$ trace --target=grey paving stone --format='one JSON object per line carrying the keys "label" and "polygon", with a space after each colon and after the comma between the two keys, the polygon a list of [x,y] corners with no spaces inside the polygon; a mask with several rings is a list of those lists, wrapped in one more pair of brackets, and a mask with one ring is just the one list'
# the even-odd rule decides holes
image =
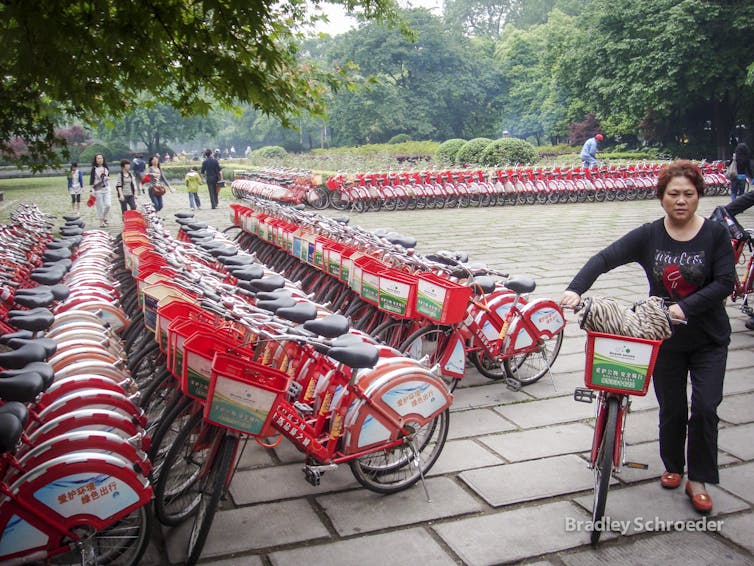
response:
{"label": "grey paving stone", "polygon": [[272,465],[274,464],[274,460],[272,451],[259,445],[255,441],[251,440],[247,443],[238,465],[238,469],[246,469]]}
{"label": "grey paving stone", "polygon": [[[627,525],[626,536],[658,529],[655,525],[678,521],[698,520],[702,517],[694,510],[682,487],[675,490],[668,490],[661,487],[657,481],[651,483],[631,486],[620,489],[611,489],[608,495],[605,517]],[[711,520],[721,515],[748,509],[749,505],[713,485],[708,485],[707,489],[715,506],[707,518]],[[593,501],[593,493],[574,500],[586,510],[591,510]]]}
{"label": "grey paving stone", "polygon": [[747,501],[754,504],[754,462],[750,462],[745,464],[733,466],[720,470],[720,486],[726,490]]}
{"label": "grey paving stone", "polygon": [[564,373],[577,372],[582,372],[583,375],[585,356],[583,352],[578,351],[574,353],[559,355],[552,365],[553,372],[560,372]]}
{"label": "grey paving stone", "polygon": [[651,384],[645,396],[631,396],[632,411],[641,411],[658,408],[659,406],[655,395],[653,386]]}
{"label": "grey paving stone", "polygon": [[566,455],[549,458],[472,470],[461,473],[458,477],[466,483],[490,505],[496,507],[590,489],[594,483],[594,473],[587,468],[586,461],[575,455]]}
{"label": "grey paving stone", "polygon": [[461,411],[455,410],[451,412],[448,439],[455,439],[479,436],[483,434],[489,434],[517,429],[515,425],[504,419],[497,413],[490,409],[486,408]]}
{"label": "grey paving stone", "polygon": [[754,361],[752,351],[749,349],[734,349],[729,351],[726,368],[732,370],[751,366]]}
{"label": "grey paving stone", "polygon": [[743,460],[754,460],[754,443],[752,440],[754,437],[754,424],[749,424],[745,425],[731,426],[720,430],[718,436],[718,447],[723,450]]}
{"label": "grey paving stone", "polygon": [[386,496],[364,490],[360,490],[329,496],[317,497],[317,502],[324,510],[338,533],[342,536],[347,536],[386,528],[423,522],[480,511],[483,506],[451,479],[446,477],[436,477],[425,481],[432,502],[427,501],[421,483],[403,491]]}
{"label": "grey paving stone", "polygon": [[260,556],[254,555],[236,555],[231,558],[217,561],[213,559],[212,564],[214,566],[263,566],[264,562]]}
{"label": "grey paving stone", "polygon": [[718,415],[721,420],[736,424],[741,424],[754,422],[754,393],[750,394],[726,395],[718,409]]}
{"label": "grey paving stone", "polygon": [[[328,538],[330,534],[310,505],[304,500],[295,500],[219,511],[215,517],[202,555],[203,559],[218,557],[240,552],[314,540]],[[164,535],[170,563],[179,563],[184,560],[190,526],[185,523],[179,527],[171,530],[165,529]]]}
{"label": "grey paving stone", "polygon": [[[750,513],[733,516],[725,518],[723,526],[720,532],[721,535],[746,549],[754,556],[754,538],[751,533],[754,533],[754,515]],[[754,557],[749,557],[749,564],[754,563]]]}
{"label": "grey paving stone", "polygon": [[428,475],[433,476],[465,470],[501,464],[503,460],[488,449],[475,441],[470,439],[466,439],[446,442],[442,452],[437,461],[430,470]]}
{"label": "grey paving stone", "polygon": [[589,426],[577,423],[503,434],[480,437],[479,440],[510,462],[521,461],[558,455],[585,451],[591,447],[593,431]]}
{"label": "grey paving stone", "polygon": [[[634,483],[651,479],[658,478],[665,470],[659,452],[659,441],[626,446],[624,457],[625,461],[645,464],[649,466],[646,470],[623,467],[617,476],[620,481],[626,483]],[[739,462],[739,460],[723,452],[718,452],[718,465],[721,466]],[[588,452],[581,455],[585,459],[589,457]]]}
{"label": "grey paving stone", "polygon": [[454,394],[453,409],[458,410],[483,408],[518,402],[523,400],[532,399],[525,392],[519,391],[518,392],[510,390],[504,383],[489,383],[478,387],[458,388]]}
{"label": "grey paving stone", "polygon": [[568,532],[565,527],[566,519],[570,517],[586,519],[587,515],[569,502],[561,501],[537,506],[532,506],[434,525],[433,528],[461,559],[463,563],[470,566],[493,565],[514,562],[583,545],[589,540],[587,534],[582,532]]}
{"label": "grey paving stone", "polygon": [[659,410],[653,410],[637,412],[632,410],[626,419],[625,436],[627,444],[636,444],[656,440],[659,438]]}
{"label": "grey paving stone", "polygon": [[571,395],[549,399],[539,400],[498,407],[495,410],[507,419],[513,422],[523,429],[527,429],[588,419],[594,417],[594,406],[589,404],[576,402]]}
{"label": "grey paving stone", "polygon": [[273,566],[299,566],[303,564],[342,566],[368,566],[403,565],[410,566],[420,564],[443,566],[451,566],[457,564],[423,528],[414,528],[389,533],[360,537],[355,539],[271,553],[269,557]]}
{"label": "grey paving stone", "polygon": [[[727,545],[713,536],[704,532],[664,532],[654,536],[637,538],[620,546],[604,545],[559,556],[567,566],[602,566],[606,564],[619,564],[625,566],[644,566],[648,564],[660,564],[668,566],[677,566],[740,565],[750,563],[751,557]],[[726,520],[724,527],[728,525]]]}
{"label": "grey paving stone", "polygon": [[724,384],[724,395],[749,392],[754,391],[754,379],[752,379],[752,367],[742,368],[742,369],[726,371],[726,374]]}
{"label": "grey paving stone", "polygon": [[323,475],[319,486],[313,486],[306,481],[302,470],[303,463],[296,464],[272,466],[245,471],[239,471],[235,474],[230,487],[230,491],[233,501],[238,505],[244,505],[312,495],[316,495],[359,487],[348,465],[339,466],[336,470],[328,471]]}
{"label": "grey paving stone", "polygon": [[553,370],[551,374],[543,376],[538,382],[525,386],[523,390],[529,395],[537,399],[543,399],[566,396],[571,396],[575,388],[583,386],[583,367],[580,371],[574,372],[566,372],[558,370]]}

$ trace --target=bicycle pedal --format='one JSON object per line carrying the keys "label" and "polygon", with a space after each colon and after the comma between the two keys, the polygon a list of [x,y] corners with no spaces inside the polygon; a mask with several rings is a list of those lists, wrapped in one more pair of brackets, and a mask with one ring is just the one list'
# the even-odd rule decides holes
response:
{"label": "bicycle pedal", "polygon": [[578,387],[574,389],[574,394],[573,396],[575,401],[587,403],[592,403],[596,395],[592,389],[586,388]]}
{"label": "bicycle pedal", "polygon": [[288,388],[288,394],[291,399],[297,398],[300,394],[303,388],[303,387],[299,382],[292,381]]}
{"label": "bicycle pedal", "polygon": [[505,379],[505,383],[508,389],[512,391],[518,391],[521,389],[522,385],[520,381],[513,378],[507,377]]}
{"label": "bicycle pedal", "polygon": [[650,467],[646,464],[634,462],[624,462],[623,465],[624,467],[634,469],[639,469],[646,470]]}
{"label": "bicycle pedal", "polygon": [[316,487],[320,485],[322,474],[320,471],[309,466],[304,466],[303,470],[305,474],[305,478],[307,482]]}

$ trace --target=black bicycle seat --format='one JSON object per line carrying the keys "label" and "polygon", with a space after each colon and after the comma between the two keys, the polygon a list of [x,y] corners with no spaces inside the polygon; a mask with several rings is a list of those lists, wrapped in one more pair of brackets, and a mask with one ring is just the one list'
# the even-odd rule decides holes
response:
{"label": "black bicycle seat", "polygon": [[223,245],[225,246],[215,247],[208,252],[214,257],[228,257],[236,255],[238,252],[238,248],[232,245]]}
{"label": "black bicycle seat", "polygon": [[28,372],[0,380],[0,399],[7,401],[16,401],[26,403],[33,401],[44,389],[44,381],[40,375],[34,372]]}
{"label": "black bicycle seat", "polygon": [[292,297],[292,292],[288,289],[280,288],[273,291],[262,291],[255,294],[256,299],[260,301],[267,300],[274,300],[283,297]]}
{"label": "black bicycle seat", "polygon": [[13,451],[18,444],[24,430],[24,425],[13,413],[0,413],[0,453],[5,453]]}
{"label": "black bicycle seat", "polygon": [[494,279],[488,276],[481,275],[479,276],[475,276],[471,281],[469,285],[474,293],[479,294],[487,294],[491,293],[495,290],[496,286]]}
{"label": "black bicycle seat", "polygon": [[77,236],[82,235],[84,231],[82,228],[73,226],[69,227],[64,227],[59,228],[61,235],[66,236]]}
{"label": "black bicycle seat", "polygon": [[70,249],[66,248],[61,248],[57,249],[49,249],[45,251],[42,257],[43,261],[48,262],[55,262],[64,259],[70,258],[72,254]]}
{"label": "black bicycle seat", "polygon": [[70,249],[74,244],[73,239],[61,239],[52,241],[47,244],[47,249],[59,249],[63,248]]}
{"label": "black bicycle seat", "polygon": [[52,356],[56,353],[58,344],[55,340],[43,337],[33,338],[17,338],[19,337],[7,340],[6,344],[12,348],[17,349],[29,343],[37,344],[43,347],[46,354],[46,359]]}
{"label": "black bicycle seat", "polygon": [[66,221],[72,221],[77,220],[81,218],[80,215],[76,214],[77,215],[63,215],[62,218]]}
{"label": "black bicycle seat", "polygon": [[0,414],[11,414],[17,417],[22,423],[25,426],[28,421],[29,411],[27,407],[22,403],[15,401],[10,401],[12,402],[7,402],[0,406]]}
{"label": "black bicycle seat", "polygon": [[240,267],[257,264],[257,262],[253,256],[245,254],[240,254],[232,256],[222,256],[217,259],[226,266],[230,270],[231,267]]}
{"label": "black bicycle seat", "polygon": [[192,212],[179,212],[174,215],[178,221],[181,219],[189,219],[194,217],[194,213]]}
{"label": "black bicycle seat", "polygon": [[11,377],[25,373],[32,372],[39,374],[44,379],[47,388],[54,380],[54,371],[51,365],[46,362],[39,361],[37,362],[32,362],[18,369],[11,369],[0,371],[0,379],[2,378]]}
{"label": "black bicycle seat", "polygon": [[363,343],[341,347],[334,347],[329,350],[327,355],[351,368],[369,368],[374,367],[379,359],[379,352],[377,348],[372,345]]}
{"label": "black bicycle seat", "polygon": [[276,315],[286,320],[297,323],[305,323],[308,321],[313,321],[317,315],[317,309],[315,305],[309,302],[298,302],[293,306],[280,308],[275,311]]}
{"label": "black bicycle seat", "polygon": [[345,316],[337,314],[332,314],[316,320],[311,320],[304,323],[304,328],[309,331],[326,338],[335,338],[348,332],[349,326],[349,321]]}
{"label": "black bicycle seat", "polygon": [[229,268],[227,269],[233,276],[242,281],[248,281],[260,279],[264,276],[265,270],[261,265],[246,265],[248,266]]}
{"label": "black bicycle seat", "polygon": [[21,306],[29,308],[46,307],[52,304],[56,300],[52,292],[48,289],[33,290],[36,292],[27,292],[32,291],[31,289],[24,293],[17,293],[14,297],[14,302]]}
{"label": "black bicycle seat", "polygon": [[526,276],[512,276],[505,283],[505,287],[517,293],[522,294],[529,293],[535,290],[536,286],[536,282],[533,278]]}
{"label": "black bicycle seat", "polygon": [[[16,327],[23,330],[29,330],[35,332],[45,330],[53,324],[54,320],[54,316],[52,312],[46,309],[43,309],[47,312],[36,312],[13,317],[9,319],[11,324]],[[5,364],[0,363],[0,367]]]}
{"label": "black bicycle seat", "polygon": [[248,282],[248,287],[255,292],[262,291],[272,291],[276,289],[284,287],[285,283],[285,280],[281,275],[275,274],[263,278]]}

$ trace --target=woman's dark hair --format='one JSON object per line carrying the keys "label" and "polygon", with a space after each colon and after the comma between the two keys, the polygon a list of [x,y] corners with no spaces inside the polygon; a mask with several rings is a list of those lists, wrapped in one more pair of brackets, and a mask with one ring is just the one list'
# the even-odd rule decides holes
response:
{"label": "woman's dark hair", "polygon": [[153,160],[157,159],[157,167],[161,169],[160,163],[160,159],[159,155],[154,155],[149,158],[149,160],[148,164],[151,168]]}
{"label": "woman's dark hair", "polygon": [[78,167],[78,163],[74,161],[75,162],[71,162],[71,168],[76,167]]}
{"label": "woman's dark hair", "polygon": [[130,161],[126,159],[124,159],[120,161],[120,166],[123,167],[126,165],[130,164]]}
{"label": "woman's dark hair", "polygon": [[751,152],[747,144],[742,142],[737,145],[735,149],[734,156],[736,160],[739,167],[751,159]]}
{"label": "woman's dark hair", "polygon": [[103,154],[99,153],[94,155],[92,162],[92,167],[96,167],[97,165],[97,156],[101,156],[103,161],[102,165],[104,168],[108,168],[108,167],[105,156]]}
{"label": "woman's dark hair", "polygon": [[211,149],[206,149],[204,153],[205,157],[210,158],[213,154]]}
{"label": "woman's dark hair", "polygon": [[699,198],[703,196],[705,188],[705,183],[700,169],[690,161],[686,160],[676,160],[663,167],[660,172],[656,187],[656,195],[658,199],[662,199],[667,186],[674,177],[685,177],[690,180],[695,187]]}

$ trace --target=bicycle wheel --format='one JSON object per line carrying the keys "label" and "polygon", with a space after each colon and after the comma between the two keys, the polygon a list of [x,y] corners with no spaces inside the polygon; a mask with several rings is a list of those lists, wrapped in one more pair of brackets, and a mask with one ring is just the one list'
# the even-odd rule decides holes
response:
{"label": "bicycle wheel", "polygon": [[[425,360],[425,367],[430,368],[435,366],[446,352],[450,340],[453,335],[453,328],[448,326],[440,326],[432,325],[421,328],[410,335],[398,348],[400,351],[405,353],[409,357],[418,360]],[[458,384],[459,379],[441,374],[442,379],[449,391],[454,391]]]}
{"label": "bicycle wheel", "polygon": [[563,331],[548,339],[541,337],[536,351],[524,354],[515,355],[509,358],[503,360],[505,372],[510,377],[518,381],[523,385],[527,385],[535,382],[547,373],[557,357],[563,340]]}
{"label": "bicycle wheel", "polygon": [[358,482],[363,486],[378,493],[387,494],[398,492],[411,486],[426,475],[438,458],[445,444],[449,426],[449,411],[447,409],[422,426],[417,424],[414,429],[411,421],[404,422],[404,427],[411,430],[404,443],[394,448],[371,453],[350,462],[351,471]]}
{"label": "bicycle wheel", "polygon": [[204,423],[202,411],[193,414],[178,434],[164,459],[154,490],[155,514],[160,522],[169,526],[176,526],[196,512],[202,496],[203,484],[202,479],[207,475],[202,473],[206,467],[206,461],[210,457],[212,448],[211,434],[219,430]]}
{"label": "bicycle wheel", "polygon": [[160,421],[156,426],[147,428],[151,436],[151,440],[148,452],[148,456],[152,466],[150,480],[155,486],[160,474],[166,456],[180,432],[194,413],[192,409],[193,400],[184,396],[179,389],[175,389],[173,396],[168,401],[169,408],[164,412]]}
{"label": "bicycle wheel", "polygon": [[48,563],[58,565],[69,564],[73,565],[90,564],[98,564],[118,566],[133,566],[139,563],[150,542],[153,518],[148,505],[144,505],[103,530],[98,532],[82,532],[77,529],[77,533],[82,539],[81,548],[72,551],[49,559]]}
{"label": "bicycle wheel", "polygon": [[405,339],[407,331],[410,327],[409,323],[405,321],[392,319],[387,319],[375,328],[371,334],[374,338],[383,342],[389,346],[398,349]]}
{"label": "bicycle wheel", "polygon": [[594,529],[591,533],[591,544],[596,545],[599,541],[602,532],[595,527],[604,515],[612,469],[615,444],[615,438],[619,405],[619,399],[610,396],[607,401],[605,425],[598,449],[594,468],[595,490],[592,512],[592,517]]}
{"label": "bicycle wheel", "polygon": [[239,438],[225,434],[224,430],[217,429],[218,434],[222,434],[210,468],[202,479],[200,492],[201,496],[191,529],[187,548],[188,554],[185,564],[192,566],[198,562],[222,496],[225,490],[226,481],[232,468]]}
{"label": "bicycle wheel", "polygon": [[483,376],[493,380],[499,380],[505,378],[507,374],[503,366],[499,360],[490,356],[486,351],[478,350],[470,352],[469,357],[472,363]]}

